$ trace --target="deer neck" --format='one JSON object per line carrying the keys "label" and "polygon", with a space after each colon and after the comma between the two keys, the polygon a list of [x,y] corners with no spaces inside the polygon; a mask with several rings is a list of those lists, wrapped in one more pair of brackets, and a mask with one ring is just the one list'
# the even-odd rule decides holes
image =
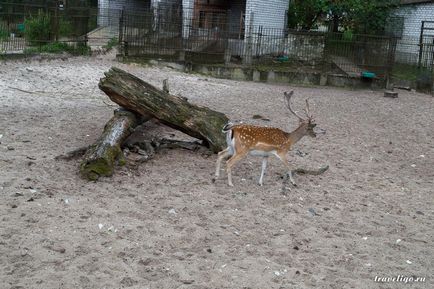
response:
{"label": "deer neck", "polygon": [[308,123],[304,123],[304,122],[300,124],[298,128],[297,128],[288,135],[288,139],[290,140],[291,144],[291,145],[296,143],[307,134],[308,125]]}

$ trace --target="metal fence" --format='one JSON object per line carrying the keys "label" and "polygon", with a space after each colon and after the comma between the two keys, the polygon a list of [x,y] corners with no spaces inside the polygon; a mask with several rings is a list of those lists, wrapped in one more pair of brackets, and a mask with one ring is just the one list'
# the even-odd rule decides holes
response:
{"label": "metal fence", "polygon": [[259,26],[247,26],[242,32],[239,26],[235,27],[216,25],[209,25],[205,27],[193,19],[165,22],[158,20],[151,13],[145,17],[137,15],[126,13],[121,21],[121,31],[123,47],[123,53],[128,56],[157,57],[194,63],[208,63],[281,66],[287,63],[295,63],[296,66],[327,67],[333,66],[344,71],[349,74],[360,74],[363,70],[374,72],[379,76],[384,76],[388,74],[393,66],[396,47],[396,38],[382,36],[356,35],[349,37],[341,33],[304,32],[287,29],[278,29]]}
{"label": "metal fence", "polygon": [[[86,44],[97,46],[105,45],[112,38],[118,38],[119,28],[119,21],[115,27],[100,26],[99,23],[104,23],[113,18],[112,16],[118,14],[120,10],[116,10],[109,14],[101,14],[99,9],[96,8],[59,5],[60,1],[45,2],[44,4],[37,4],[29,2],[25,3],[16,3],[0,2],[0,53],[21,53],[30,48],[39,48],[47,44],[55,42],[64,43],[71,45]],[[119,20],[120,15],[115,17]]]}
{"label": "metal fence", "polygon": [[[420,39],[365,35],[351,35],[343,33],[311,32],[253,26],[231,19],[231,13],[200,14],[195,11],[187,11],[177,4],[143,7],[143,9],[114,9],[109,6],[95,8],[81,7],[59,6],[57,1],[43,5],[31,4],[11,4],[0,1],[0,53],[22,52],[29,47],[41,46],[51,42],[64,42],[70,44],[85,43],[93,48],[104,46],[111,40],[120,43],[120,53],[126,56],[150,58],[161,58],[189,63],[254,66],[260,66],[265,69],[276,67],[284,69],[312,69],[323,72],[338,71],[351,75],[360,76],[362,72],[373,72],[376,76],[387,78],[397,63],[413,66],[432,72],[434,60],[434,36],[429,34]],[[37,38],[29,38],[30,21],[40,13],[49,17],[49,24]]]}

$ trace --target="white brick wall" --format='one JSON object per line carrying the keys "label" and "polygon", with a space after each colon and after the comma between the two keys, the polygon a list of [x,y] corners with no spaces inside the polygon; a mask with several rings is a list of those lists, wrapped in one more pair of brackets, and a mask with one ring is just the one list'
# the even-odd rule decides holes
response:
{"label": "white brick wall", "polygon": [[136,0],[98,0],[98,7],[99,11],[98,24],[100,26],[109,26],[115,28],[113,29],[118,29],[120,13],[121,10],[125,8],[126,10],[133,11],[141,11],[149,9],[150,4],[150,0],[146,1]]}
{"label": "white brick wall", "polygon": [[[282,41],[284,39],[283,30],[286,25],[286,15],[289,5],[289,0],[270,0],[266,1],[256,0],[246,0],[245,32],[244,51],[244,55],[248,56],[245,59],[246,64],[250,64],[251,60],[250,56],[254,56],[273,53],[277,53],[283,50]],[[261,50],[257,50],[259,41],[261,44]],[[259,26],[263,26],[263,30],[258,30]],[[251,24],[253,27],[253,32],[250,28]],[[261,35],[257,34],[261,31]]]}
{"label": "white brick wall", "polygon": [[188,38],[189,36],[189,30],[192,24],[194,7],[194,0],[182,0],[183,14],[183,36],[184,38]]}
{"label": "white brick wall", "polygon": [[253,12],[253,20],[252,22],[254,26],[262,26],[265,28],[277,28],[282,29],[285,27],[286,11],[288,10],[289,4],[289,0],[270,0],[266,1],[258,0],[246,0],[246,25],[250,25],[250,20],[251,12]]}
{"label": "white brick wall", "polygon": [[[400,8],[396,11],[395,15],[404,17],[404,27],[403,36],[412,37],[420,37],[421,23],[423,21],[434,21],[434,3],[423,3],[425,4],[409,5],[405,5]],[[434,31],[431,31],[432,35],[434,35]]]}
{"label": "white brick wall", "polygon": [[[418,46],[421,29],[422,21],[434,21],[434,3],[421,3],[423,4],[407,5],[401,6],[395,13],[396,16],[400,16],[404,18],[404,23],[402,39],[398,43],[396,50],[396,61],[402,63],[417,64],[419,55]],[[434,35],[434,31],[425,31],[425,35]],[[430,27],[434,27],[431,23]]]}

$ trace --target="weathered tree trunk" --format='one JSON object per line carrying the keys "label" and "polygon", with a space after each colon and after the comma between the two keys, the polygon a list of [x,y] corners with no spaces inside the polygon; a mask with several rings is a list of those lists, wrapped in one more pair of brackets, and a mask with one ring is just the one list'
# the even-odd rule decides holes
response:
{"label": "weathered tree trunk", "polygon": [[112,176],[116,163],[122,164],[125,162],[122,150],[121,149],[121,145],[132,132],[136,126],[143,122],[145,119],[140,117],[129,111],[120,109],[114,111],[114,115],[105,126],[104,130],[99,139],[88,149],[80,166],[80,172],[83,177],[92,180],[96,180],[101,176]]}
{"label": "weathered tree trunk", "polygon": [[112,101],[127,109],[142,115],[149,115],[159,120],[163,123],[173,128],[181,131],[193,137],[203,140],[205,145],[209,146],[212,151],[217,152],[226,147],[225,136],[221,131],[223,126],[227,123],[228,119],[223,113],[217,112],[205,107],[200,107],[194,104],[190,104],[187,100],[180,97],[171,95],[132,75],[120,69],[112,67],[109,71],[105,73],[105,78],[100,79],[99,88],[106,93]]}

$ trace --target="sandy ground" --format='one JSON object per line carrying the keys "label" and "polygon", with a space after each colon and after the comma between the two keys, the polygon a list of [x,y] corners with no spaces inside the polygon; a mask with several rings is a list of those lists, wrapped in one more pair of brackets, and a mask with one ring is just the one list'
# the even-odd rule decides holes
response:
{"label": "sandy ground", "polygon": [[[214,79],[198,75],[188,75],[166,67],[145,67],[117,63],[108,57],[51,60],[13,61],[0,64],[0,288],[292,288],[434,288],[433,204],[434,176],[434,97],[413,92],[399,91],[399,99],[384,98],[380,91],[288,86]],[[233,188],[227,187],[225,173],[216,183],[212,183],[216,157],[184,150],[166,150],[137,168],[127,166],[119,169],[112,178],[105,178],[96,183],[83,180],[78,175],[79,160],[55,161],[55,156],[93,143],[112,114],[112,103],[97,89],[98,79],[112,66],[118,66],[158,86],[168,77],[172,92],[189,98],[192,102],[224,112],[233,119],[290,130],[296,128],[297,120],[288,114],[283,104],[282,92],[295,90],[295,107],[302,107],[305,98],[310,97],[317,124],[328,132],[315,139],[304,137],[289,155],[294,167],[313,168],[329,163],[330,170],[320,176],[296,176],[297,187],[282,195],[283,166],[275,159],[270,161],[263,188],[257,185],[261,160],[250,156],[235,167]],[[377,283],[374,278],[399,276],[426,278],[424,283]],[[255,113],[270,118],[270,122],[251,119]],[[308,155],[300,157],[296,150]]]}

